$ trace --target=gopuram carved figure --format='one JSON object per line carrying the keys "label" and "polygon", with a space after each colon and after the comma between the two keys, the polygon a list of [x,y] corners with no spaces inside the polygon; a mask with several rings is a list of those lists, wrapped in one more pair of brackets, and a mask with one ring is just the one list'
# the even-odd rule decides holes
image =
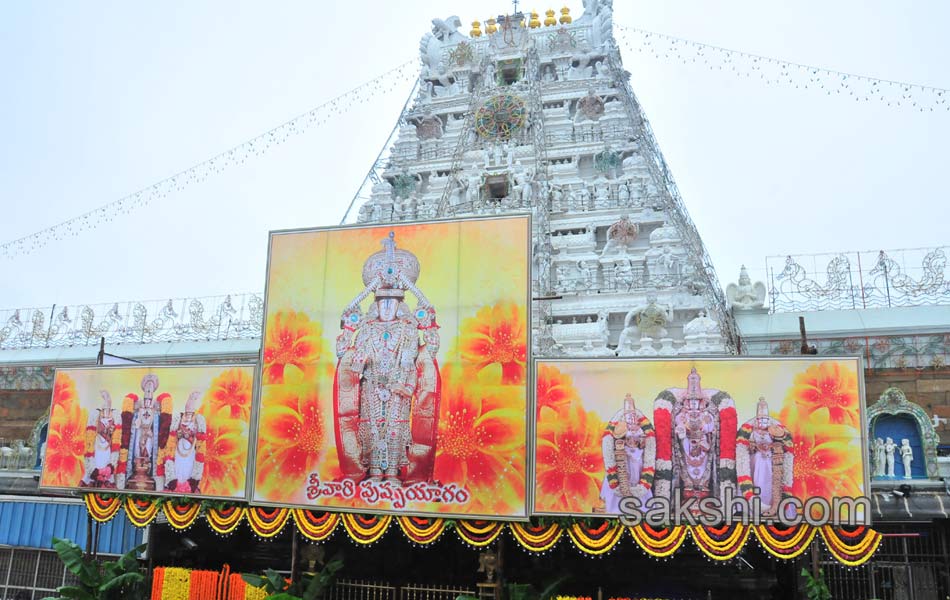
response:
{"label": "gopuram carved figure", "polygon": [[885,457],[884,440],[879,437],[873,441],[872,452],[873,476],[875,478],[883,478],[885,475]]}
{"label": "gopuram carved figure", "polygon": [[85,473],[80,485],[86,487],[107,488],[112,489],[116,488],[116,479],[122,430],[121,423],[117,418],[117,413],[113,410],[111,397],[107,390],[101,390],[102,406],[94,411],[88,421],[85,436]]}
{"label": "gopuram carved figure", "polygon": [[[365,262],[362,273],[364,288],[342,312],[342,331],[335,342],[338,361],[334,383],[334,415],[336,442],[340,465],[344,477],[356,480],[385,478],[395,484],[431,480],[435,456],[440,384],[436,355],[440,344],[435,309],[415,285],[420,273],[420,264],[415,254],[397,248],[393,232],[382,242],[384,249],[370,256]],[[408,291],[418,299],[417,309],[411,310],[403,299]],[[360,302],[372,294],[375,298],[366,315],[362,313]]]}
{"label": "gopuram carved figure", "polygon": [[748,500],[758,494],[763,516],[773,516],[777,514],[779,504],[783,499],[791,497],[793,478],[793,441],[790,431],[776,419],[770,416],[768,404],[764,398],[760,398],[757,404],[755,417],[742,425],[737,435],[736,459],[737,479],[740,491]]}
{"label": "gopuram carved figure", "polygon": [[623,409],[617,412],[607,424],[602,439],[602,452],[606,475],[602,485],[600,497],[603,503],[596,512],[604,512],[610,514],[620,514],[620,502],[624,497],[635,496],[640,500],[642,506],[651,496],[656,446],[655,432],[648,418],[636,407],[634,399],[631,394],[627,394],[624,399]]}
{"label": "gopuram carved figure", "polygon": [[601,256],[626,253],[637,238],[639,233],[639,228],[637,224],[631,221],[628,215],[625,215],[607,229],[607,241],[602,251]]}
{"label": "gopuram carved figure", "polygon": [[196,413],[201,400],[201,392],[195,391],[190,394],[183,411],[173,418],[169,435],[169,442],[165,458],[165,473],[167,490],[188,494],[197,493],[203,474],[207,428],[204,416]]}
{"label": "gopuram carved figure", "polygon": [[760,308],[764,305],[766,294],[766,290],[765,285],[761,282],[752,283],[747,270],[744,264],[740,270],[738,284],[730,283],[726,288],[726,295],[729,303],[734,309],[741,310],[746,310]]}
{"label": "gopuram carved figure", "polygon": [[647,295],[647,303],[637,307],[627,313],[625,320],[625,328],[631,327],[634,323],[640,334],[641,339],[645,337],[653,339],[667,337],[666,325],[673,320],[672,308],[661,306],[658,302],[658,298],[656,292],[652,292]]}
{"label": "gopuram carved figure", "polygon": [[887,437],[884,446],[884,450],[886,457],[886,477],[892,478],[896,477],[895,472],[895,452],[897,447],[892,438]]}
{"label": "gopuram carved figure", "polygon": [[913,450],[909,443],[909,439],[902,439],[900,448],[899,449],[904,469],[904,479],[911,479],[912,475],[911,464],[913,460]]}
{"label": "gopuram carved figure", "polygon": [[657,438],[654,495],[667,498],[672,502],[679,498],[681,502],[710,497],[722,499],[725,489],[735,487],[736,475],[736,414],[734,402],[728,394],[717,389],[702,389],[700,376],[694,367],[687,377],[687,388],[669,388],[661,392],[654,402],[654,423]]}
{"label": "gopuram carved figure", "polygon": [[164,489],[164,465],[159,459],[159,451],[165,447],[168,438],[171,416],[172,398],[167,392],[154,397],[159,385],[158,377],[149,373],[141,381],[142,399],[132,394],[127,395],[123,406],[122,421],[122,441],[120,451],[120,463],[123,458],[122,453],[128,457],[125,472],[130,474],[124,488],[133,490],[150,491]]}

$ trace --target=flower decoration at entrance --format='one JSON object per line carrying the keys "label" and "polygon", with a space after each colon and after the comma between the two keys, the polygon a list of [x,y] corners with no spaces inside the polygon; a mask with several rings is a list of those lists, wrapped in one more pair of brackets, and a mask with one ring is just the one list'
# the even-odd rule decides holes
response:
{"label": "flower decoration at entrance", "polygon": [[524,126],[527,118],[527,108],[523,99],[513,94],[501,94],[488,99],[475,113],[475,125],[476,131],[481,138],[490,140],[503,141],[509,140],[513,134]]}

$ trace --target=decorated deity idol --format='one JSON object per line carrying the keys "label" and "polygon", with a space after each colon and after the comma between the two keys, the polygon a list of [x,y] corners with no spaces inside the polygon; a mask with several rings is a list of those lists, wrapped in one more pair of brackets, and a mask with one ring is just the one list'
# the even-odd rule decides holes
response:
{"label": "decorated deity idol", "polygon": [[674,501],[677,497],[682,501],[715,497],[722,499],[725,489],[735,487],[736,451],[736,415],[734,401],[726,392],[714,389],[703,389],[698,372],[693,368],[687,378],[687,388],[669,388],[661,392],[654,402],[654,425],[656,429],[656,471],[653,494]]}
{"label": "decorated deity idol", "polygon": [[737,468],[739,489],[748,500],[756,494],[760,498],[763,517],[777,515],[778,505],[782,500],[791,496],[793,477],[793,441],[790,431],[776,419],[770,416],[768,404],[764,398],[760,398],[757,404],[755,417],[742,425],[737,435]]}
{"label": "decorated deity idol", "polygon": [[[336,342],[338,361],[334,383],[334,412],[336,441],[341,471],[344,477],[354,479],[386,479],[394,484],[431,480],[435,461],[440,382],[436,355],[440,346],[435,309],[415,285],[420,273],[420,264],[415,254],[396,247],[395,235],[392,231],[382,243],[384,249],[371,255],[364,264],[362,278],[365,287],[342,313],[342,331]],[[375,298],[366,314],[361,313],[360,302],[372,294]],[[417,307],[412,311],[403,299],[408,291],[417,298]]]}
{"label": "decorated deity idol", "polygon": [[624,497],[635,496],[640,500],[642,507],[651,496],[653,479],[656,444],[654,428],[647,417],[636,407],[634,398],[628,393],[624,399],[624,408],[616,413],[607,424],[602,440],[602,451],[606,475],[601,490],[601,499],[603,503],[603,511],[610,514],[620,514],[620,502]]}
{"label": "decorated deity idol", "polygon": [[159,385],[159,378],[152,373],[143,377],[141,384],[143,396],[140,400],[135,394],[128,394],[123,404],[121,458],[128,457],[125,472],[129,474],[125,489],[144,491],[164,490],[164,465],[159,458],[159,452],[166,446],[171,418],[172,398],[167,392],[154,397]]}
{"label": "decorated deity idol", "polygon": [[91,414],[87,424],[85,439],[85,473],[81,483],[81,487],[115,488],[122,429],[121,424],[117,419],[117,414],[112,408],[112,402],[110,394],[105,390],[101,390],[102,406]]}
{"label": "decorated deity idol", "polygon": [[186,494],[197,493],[203,474],[206,437],[207,428],[204,416],[196,413],[201,400],[201,391],[194,391],[189,396],[182,413],[176,414],[171,423],[168,445],[164,454],[166,490]]}

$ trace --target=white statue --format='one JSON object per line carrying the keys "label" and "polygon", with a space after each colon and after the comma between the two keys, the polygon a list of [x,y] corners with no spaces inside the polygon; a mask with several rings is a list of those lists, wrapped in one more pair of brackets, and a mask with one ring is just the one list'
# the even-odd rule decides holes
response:
{"label": "white statue", "polygon": [[610,78],[610,71],[609,67],[605,64],[603,60],[595,61],[594,67],[596,74],[597,78]]}
{"label": "white statue", "polygon": [[752,283],[747,270],[744,264],[740,270],[740,274],[738,284],[730,283],[726,288],[726,292],[727,300],[734,309],[743,310],[762,308],[764,304],[766,296],[766,286],[761,282]]}
{"label": "white statue", "polygon": [[878,478],[883,478],[885,475],[885,456],[884,439],[877,437],[873,443],[873,477]]}
{"label": "white statue", "polygon": [[630,200],[631,192],[628,181],[623,181],[618,187],[618,191],[619,205],[622,207],[627,206]]}
{"label": "white statue", "polygon": [[626,329],[635,323],[641,338],[646,337],[655,339],[667,337],[668,333],[665,326],[673,320],[673,311],[671,306],[663,306],[658,303],[658,297],[654,291],[647,294],[647,303],[637,307],[627,313],[624,324]]}
{"label": "white statue", "polygon": [[897,447],[892,438],[887,437],[884,445],[884,449],[886,457],[886,476],[890,478],[896,477],[895,472],[895,452]]}
{"label": "white statue", "polygon": [[609,204],[609,189],[605,181],[599,181],[596,186],[595,191],[595,208],[607,208]]}
{"label": "white statue", "polygon": [[464,187],[457,178],[453,177],[451,181],[449,182],[450,190],[448,198],[449,206],[455,206],[461,203],[464,191]]}
{"label": "white statue", "polygon": [[607,240],[601,254],[603,256],[614,254],[626,254],[628,250],[637,238],[639,233],[639,228],[637,224],[630,221],[630,217],[625,215],[619,220],[611,225],[607,231]]}
{"label": "white statue", "polygon": [[485,65],[483,72],[483,84],[487,87],[494,87],[496,84],[496,72],[495,65],[493,61],[488,61]]}
{"label": "white statue", "polygon": [[913,460],[913,450],[910,445],[908,439],[902,439],[900,449],[899,449],[903,464],[904,470],[904,479],[911,479],[912,477],[911,464]]}
{"label": "white statue", "polygon": [[467,178],[466,201],[472,203],[474,205],[480,198],[481,176],[476,173],[471,173]]}

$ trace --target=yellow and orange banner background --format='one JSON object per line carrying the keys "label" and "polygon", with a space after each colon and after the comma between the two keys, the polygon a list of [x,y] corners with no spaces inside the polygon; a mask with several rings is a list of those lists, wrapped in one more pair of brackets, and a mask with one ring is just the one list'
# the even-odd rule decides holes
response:
{"label": "yellow and orange banner background", "polygon": [[[513,518],[526,516],[529,322],[529,220],[528,216],[372,227],[324,229],[272,234],[267,285],[258,430],[252,503],[379,512],[472,515]],[[334,418],[334,379],[338,374],[337,336],[341,333],[341,318],[355,300],[366,318],[375,299],[372,291],[357,299],[366,287],[363,277],[364,263],[391,238],[399,251],[409,252],[417,258],[420,270],[414,284],[434,310],[440,344],[434,359],[440,380],[434,464],[429,489],[460,491],[446,503],[399,482],[366,492],[359,480],[344,477],[337,446],[339,425]],[[411,290],[402,299],[412,312],[421,304]]]}

